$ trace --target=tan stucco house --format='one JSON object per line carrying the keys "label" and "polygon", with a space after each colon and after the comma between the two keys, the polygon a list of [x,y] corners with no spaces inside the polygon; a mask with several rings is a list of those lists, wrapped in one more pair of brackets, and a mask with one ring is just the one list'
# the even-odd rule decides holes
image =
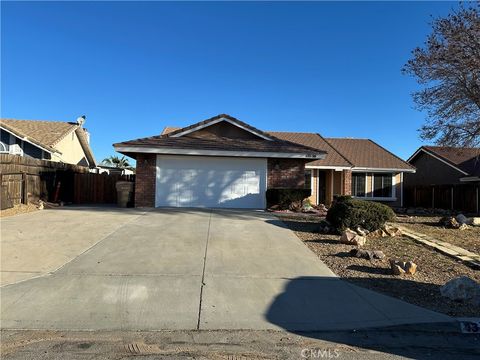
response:
{"label": "tan stucco house", "polygon": [[313,204],[331,204],[335,195],[351,195],[358,198],[384,202],[392,206],[403,206],[403,173],[415,171],[414,167],[372,141],[365,139],[332,139],[313,133],[263,131],[228,115],[222,114],[183,128],[166,127],[160,135],[113,144],[116,151],[137,159],[135,194],[136,207],[160,207],[164,206],[189,207],[265,208],[265,196],[267,189],[284,188],[307,188],[312,190],[310,199]]}
{"label": "tan stucco house", "polygon": [[78,165],[93,168],[97,165],[89,143],[89,133],[83,126],[86,117],[79,117],[76,122],[45,121],[35,120],[0,119],[0,153],[4,153]]}

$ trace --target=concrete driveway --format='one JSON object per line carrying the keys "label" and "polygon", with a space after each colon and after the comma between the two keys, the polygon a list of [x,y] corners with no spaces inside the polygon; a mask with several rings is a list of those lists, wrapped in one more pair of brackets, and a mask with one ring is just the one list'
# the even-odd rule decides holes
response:
{"label": "concrete driveway", "polygon": [[[411,323],[452,321],[450,318],[341,281],[289,230],[271,215],[261,212],[218,210],[183,210],[167,209],[146,211],[72,207],[35,213],[1,220],[2,230],[2,270],[10,280],[1,290],[1,327],[8,329],[107,330],[210,329],[260,329],[323,330],[386,326]],[[17,279],[9,274],[20,273],[24,274]],[[4,252],[14,260],[5,259]]]}

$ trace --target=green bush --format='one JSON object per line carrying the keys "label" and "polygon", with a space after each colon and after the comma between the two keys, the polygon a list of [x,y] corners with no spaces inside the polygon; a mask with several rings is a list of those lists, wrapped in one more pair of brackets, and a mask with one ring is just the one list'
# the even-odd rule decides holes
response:
{"label": "green bush", "polygon": [[266,193],[267,207],[277,206],[281,209],[287,209],[295,202],[300,202],[300,207],[303,200],[311,195],[311,190],[309,189],[278,188],[274,188],[272,189],[267,189]]}
{"label": "green bush", "polygon": [[345,196],[337,198],[328,211],[326,218],[339,233],[347,228],[354,229],[359,226],[370,231],[373,231],[384,226],[387,221],[393,220],[395,215],[392,209],[388,206],[377,202],[361,200]]}

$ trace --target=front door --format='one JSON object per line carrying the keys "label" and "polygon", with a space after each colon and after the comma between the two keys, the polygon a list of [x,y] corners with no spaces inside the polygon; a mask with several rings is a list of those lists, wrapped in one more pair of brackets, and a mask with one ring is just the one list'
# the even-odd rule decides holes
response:
{"label": "front door", "polygon": [[326,202],[326,171],[318,170],[318,204],[325,204]]}

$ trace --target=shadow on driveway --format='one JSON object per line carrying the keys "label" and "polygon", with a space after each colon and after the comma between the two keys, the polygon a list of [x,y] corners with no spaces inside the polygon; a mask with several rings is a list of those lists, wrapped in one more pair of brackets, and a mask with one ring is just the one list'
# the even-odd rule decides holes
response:
{"label": "shadow on driveway", "polygon": [[[452,318],[352,284],[356,283],[365,286],[365,282],[377,282],[377,279],[352,279],[349,283],[338,278],[322,277],[299,277],[288,281],[283,292],[274,299],[265,315],[267,320],[285,330],[296,334],[320,340],[331,341],[406,356],[410,355],[413,347],[427,347],[425,341],[439,341],[439,347],[462,347],[468,352],[478,354],[477,339],[473,336],[460,334],[458,322]],[[435,285],[422,284],[424,292],[438,291]],[[396,286],[404,280],[386,279],[390,286]],[[415,358],[432,358],[426,350],[424,356],[416,353]],[[420,284],[415,283],[415,290]],[[371,288],[372,284],[366,285]]]}

